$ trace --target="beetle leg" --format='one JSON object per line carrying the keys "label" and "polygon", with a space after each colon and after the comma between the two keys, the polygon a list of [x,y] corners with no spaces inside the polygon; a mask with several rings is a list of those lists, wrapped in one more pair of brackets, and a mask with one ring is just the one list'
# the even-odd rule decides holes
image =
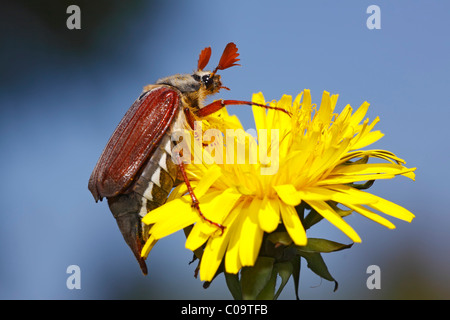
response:
{"label": "beetle leg", "polygon": [[177,163],[179,167],[184,181],[187,187],[189,193],[192,200],[192,202],[191,206],[196,209],[199,214],[202,218],[203,219],[213,225],[221,229],[221,230],[222,235],[225,228],[225,226],[210,220],[204,216],[200,209],[199,202],[195,195],[191,185],[188,179],[187,174],[184,167],[184,163],[183,163],[181,158],[178,154],[177,157]]}
{"label": "beetle leg", "polygon": [[[187,107],[182,111],[184,111],[186,120],[187,120],[188,124],[192,130],[194,130],[195,124],[195,118],[193,114],[189,108]],[[209,145],[210,143],[209,141],[208,143],[202,142],[203,147],[205,147]]]}
{"label": "beetle leg", "polygon": [[281,111],[291,116],[290,112],[282,108],[274,107],[269,106],[248,101],[232,100],[217,100],[207,105],[201,109],[195,112],[197,116],[202,117],[209,115],[219,110],[228,105],[242,105],[257,106],[262,107],[267,109],[271,109]]}
{"label": "beetle leg", "polygon": [[183,111],[184,111],[185,117],[188,123],[192,130],[194,130],[195,120],[194,116],[191,111],[188,107],[185,107]]}

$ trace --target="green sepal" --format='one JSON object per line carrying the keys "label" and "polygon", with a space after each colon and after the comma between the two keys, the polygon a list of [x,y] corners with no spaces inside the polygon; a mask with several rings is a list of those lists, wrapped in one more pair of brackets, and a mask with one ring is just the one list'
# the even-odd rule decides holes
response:
{"label": "green sepal", "polygon": [[344,210],[338,207],[337,203],[333,201],[327,201],[327,204],[338,214],[342,217],[344,217],[349,215],[354,211],[350,209],[347,210]]}
{"label": "green sepal", "polygon": [[280,275],[281,279],[281,284],[272,300],[274,300],[278,299],[278,298],[288,281],[291,275],[293,274],[294,268],[293,264],[290,262],[282,262],[274,264],[275,278],[277,274]]}
{"label": "green sepal", "polygon": [[235,300],[241,300],[242,296],[241,283],[240,283],[238,274],[234,274],[226,273],[227,272],[224,273],[227,286],[230,292]]}
{"label": "green sepal", "polygon": [[364,164],[368,163],[369,157],[370,156],[366,155],[362,157],[361,158],[354,161],[348,160],[342,164],[340,165],[349,165],[360,164]]}
{"label": "green sepal", "polygon": [[311,210],[303,220],[303,222],[302,222],[305,229],[306,230],[307,230],[314,225],[322,220],[323,218],[320,214],[315,211],[316,210],[311,209]]}
{"label": "green sepal", "polygon": [[297,246],[297,251],[300,255],[304,252],[313,253],[326,253],[338,251],[346,249],[352,247],[353,243],[349,244],[344,244],[325,239],[317,238],[308,238],[307,245],[303,246]]}
{"label": "green sepal", "polygon": [[[254,267],[243,268],[241,272],[241,278],[242,298],[248,300],[252,299],[261,300],[276,300],[279,296],[286,285],[293,271],[293,266],[291,262],[286,262],[274,263],[274,259],[267,257],[259,257]],[[281,283],[275,293],[277,278],[279,275],[281,279]],[[238,297],[238,294],[233,294],[233,297]],[[237,293],[238,289],[232,289]],[[233,279],[235,285],[235,279]]]}
{"label": "green sepal", "polygon": [[265,286],[261,291],[256,298],[258,300],[274,300],[275,289],[276,285],[277,275],[277,271],[275,267],[273,267],[272,270],[270,278],[267,282]]}
{"label": "green sepal", "polygon": [[293,267],[293,271],[292,276],[293,274],[294,285],[296,300],[300,300],[299,295],[300,274],[301,264],[301,257],[298,255],[291,260],[291,263]]}
{"label": "green sepal", "polygon": [[310,269],[320,277],[329,281],[333,281],[335,284],[334,291],[336,291],[338,287],[338,283],[331,275],[320,253],[316,252],[309,252],[299,251],[299,253],[302,257],[306,259],[307,263],[307,267]]}
{"label": "green sepal", "polygon": [[374,184],[375,180],[370,180],[362,184],[353,183],[347,184],[347,185],[356,189],[363,190],[368,189]]}
{"label": "green sepal", "polygon": [[291,238],[288,233],[289,232],[273,232],[267,236],[267,240],[273,243],[274,244],[281,244],[285,246],[288,246],[293,243],[292,239]]}
{"label": "green sepal", "polygon": [[243,267],[241,270],[241,278],[240,280],[242,292],[242,299],[247,300],[255,300],[258,296],[263,290],[272,278],[272,273],[275,260],[274,258],[259,256],[253,267]]}

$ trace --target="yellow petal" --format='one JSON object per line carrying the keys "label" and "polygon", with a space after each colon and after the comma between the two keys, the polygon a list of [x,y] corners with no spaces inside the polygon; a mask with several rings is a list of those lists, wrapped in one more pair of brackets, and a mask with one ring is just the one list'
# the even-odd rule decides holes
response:
{"label": "yellow petal", "polygon": [[295,110],[293,110],[295,113],[300,106],[301,100],[302,100],[303,92],[300,92],[295,98],[293,104],[293,109]]}
{"label": "yellow petal", "polygon": [[320,186],[324,185],[347,184],[357,182],[373,180],[390,179],[394,178],[397,175],[393,174],[373,174],[361,175],[358,174],[354,175],[330,175],[325,179],[321,180],[316,183]]}
{"label": "yellow petal", "polygon": [[206,172],[200,181],[195,189],[195,194],[197,198],[198,199],[202,197],[216,180],[220,177],[222,173],[220,167],[216,165],[212,165]]}
{"label": "yellow petal", "polygon": [[353,205],[347,204],[346,206],[351,209],[368,218],[390,229],[394,229],[395,227],[396,226],[386,219],[374,213],[361,205]]}
{"label": "yellow petal", "polygon": [[345,122],[351,117],[352,107],[348,104],[341,112],[334,122],[335,125],[340,125]]}
{"label": "yellow petal", "polygon": [[238,212],[236,219],[233,223],[233,227],[228,230],[231,234],[230,235],[230,239],[225,257],[225,268],[228,273],[236,274],[242,267],[239,256],[239,247],[242,228],[243,223],[246,218],[244,214],[244,208],[248,207],[249,203],[248,201],[244,201],[233,210],[234,211]]}
{"label": "yellow petal", "polygon": [[415,181],[415,174],[416,173],[412,172],[416,170],[416,168],[411,168],[411,171],[409,172],[407,172],[400,174],[406,177],[411,179],[411,180]]}
{"label": "yellow petal", "polygon": [[[355,198],[362,197],[369,202],[360,202],[366,204],[370,207],[384,213],[405,221],[411,222],[415,216],[411,212],[404,208],[396,204],[385,199],[364,191],[358,190],[349,186],[329,186],[330,189],[338,190],[348,194],[350,198]],[[347,206],[350,206],[347,204],[354,204],[354,202],[348,201],[342,201],[341,203]]]}
{"label": "yellow petal", "polygon": [[199,216],[195,209],[191,208],[191,202],[183,198],[181,198],[170,202],[152,211],[143,218],[147,224],[155,224],[152,226],[151,233],[155,239],[160,239],[186,227],[196,222],[199,218]]}
{"label": "yellow petal", "polygon": [[321,103],[318,111],[317,112],[314,120],[319,122],[323,124],[329,124],[331,119],[332,113],[332,106],[331,104],[329,92],[325,91],[324,90],[322,97]]}
{"label": "yellow petal", "polygon": [[312,201],[308,200],[307,203],[315,210],[327,220],[334,225],[355,242],[361,242],[359,235],[354,231],[352,227],[345,222],[340,215],[335,212],[326,202],[322,201]]}
{"label": "yellow petal", "polygon": [[184,196],[186,197],[176,199],[165,204],[151,211],[146,215],[142,218],[142,222],[148,225],[153,224],[160,220],[165,220],[167,216],[169,219],[172,215],[173,217],[172,212],[181,215],[182,213],[191,209],[191,201],[186,199],[190,199],[189,196]]}
{"label": "yellow petal", "polygon": [[280,198],[285,204],[293,206],[299,205],[301,201],[301,198],[294,185],[290,184],[284,184],[286,185],[281,185],[275,186],[273,187],[277,193]]}
{"label": "yellow petal", "polygon": [[203,281],[211,281],[215,275],[223,259],[226,250],[230,240],[232,232],[235,226],[233,224],[236,218],[239,214],[241,210],[234,210],[227,218],[225,221],[226,227],[222,235],[214,237],[210,237],[208,242],[203,253],[200,265],[200,279]]}
{"label": "yellow petal", "polygon": [[[200,199],[200,208],[205,218],[215,223],[223,225],[224,221],[237,202],[242,196],[242,194],[235,191],[234,188],[229,188],[224,191],[220,191],[208,194],[208,195]],[[203,219],[202,222],[201,231],[206,234],[211,234],[215,233],[219,231],[217,226]]]}
{"label": "yellow petal", "polygon": [[363,204],[367,204],[377,202],[372,196],[348,186],[341,185],[337,185],[318,187],[307,187],[297,191],[292,185],[283,185],[274,187],[283,202],[289,205],[296,206],[303,200],[305,201],[309,200],[318,201],[326,201],[330,200],[342,203]]}
{"label": "yellow petal", "polygon": [[[267,116],[266,121],[267,129],[271,130],[272,129],[276,129],[280,131],[279,134],[280,137],[285,136],[292,128],[292,121],[290,116],[285,113],[278,110],[270,109],[267,112]],[[292,96],[288,95],[283,95],[279,101],[273,106],[275,107],[283,109],[287,111],[290,111],[292,107]]]}
{"label": "yellow petal", "polygon": [[[172,190],[166,202],[169,202],[177,198],[179,198],[188,192],[186,184],[182,183],[184,184],[180,184]],[[191,182],[191,186],[194,187],[193,182]],[[197,184],[196,182],[195,185]]]}
{"label": "yellow petal", "polygon": [[224,132],[226,128],[231,128],[235,129],[240,128],[242,129],[242,126],[240,122],[238,117],[235,115],[230,116],[228,113],[226,108],[223,108],[206,117],[207,121],[209,124],[211,128],[216,128]]}
{"label": "yellow petal", "polygon": [[290,206],[280,202],[280,207],[281,215],[284,225],[290,236],[296,245],[303,246],[307,245],[307,239],[305,230],[299,218],[298,214],[293,206]]}
{"label": "yellow petal", "polygon": [[259,225],[261,229],[268,233],[273,232],[278,226],[280,221],[279,200],[277,199],[270,199],[266,196],[262,201],[261,208],[258,215]]}
{"label": "yellow petal", "polygon": [[209,238],[210,237],[209,235],[202,232],[201,231],[202,227],[201,229],[202,224],[200,223],[196,223],[189,234],[189,235],[186,240],[185,247],[190,250],[194,251],[204,244]]}
{"label": "yellow petal", "polygon": [[374,173],[381,174],[394,174],[398,175],[411,170],[401,165],[389,163],[369,163],[365,164],[357,164],[345,165],[337,166],[330,174],[335,175],[341,174],[346,175],[362,174],[360,175],[369,174],[376,174]]}
{"label": "yellow petal", "polygon": [[341,158],[340,163],[344,163],[344,162],[357,158],[361,158],[366,156],[370,157],[374,157],[378,158],[383,159],[392,163],[400,163],[404,164],[405,162],[403,159],[399,158],[394,154],[388,151],[384,150],[356,150],[358,151],[354,151],[350,152]]}
{"label": "yellow petal", "polygon": [[149,238],[144,245],[144,246],[141,251],[141,257],[146,258],[156,243],[158,241],[152,236],[149,237]]}
{"label": "yellow petal", "polygon": [[367,112],[368,108],[370,104],[368,102],[364,102],[355,112],[352,116],[350,120],[350,126],[355,127],[360,123],[365,116]]}
{"label": "yellow petal", "polygon": [[373,195],[372,196],[378,200],[377,202],[367,205],[374,209],[399,219],[409,222],[411,222],[415,216],[415,215],[406,209],[394,203],[380,197]]}
{"label": "yellow petal", "polygon": [[230,238],[230,233],[228,229],[225,229],[223,234],[220,236],[212,238],[208,241],[204,251],[202,257],[200,265],[200,281],[211,281],[218,269],[221,263]]}
{"label": "yellow petal", "polygon": [[[252,106],[253,116],[254,114],[255,126],[258,133],[258,129],[263,129],[267,128],[266,123],[266,109],[261,107],[256,106]],[[264,95],[261,92],[257,94],[253,94],[252,101],[252,102],[265,105]]]}
{"label": "yellow petal", "polygon": [[360,138],[357,142],[358,143],[353,144],[351,148],[352,150],[359,149],[363,148],[371,144],[372,144],[380,139],[385,135],[379,131],[373,131],[368,133],[365,136]]}
{"label": "yellow petal", "polygon": [[242,266],[253,266],[257,258],[262,241],[263,231],[259,226],[258,220],[258,216],[261,205],[261,200],[257,198],[253,198],[252,202],[249,207],[242,210],[242,213],[245,217],[243,221],[239,244],[239,256]]}
{"label": "yellow petal", "polygon": [[378,202],[371,194],[346,185],[332,185],[325,188],[331,192],[330,200],[336,201],[345,205],[348,204],[368,204]]}

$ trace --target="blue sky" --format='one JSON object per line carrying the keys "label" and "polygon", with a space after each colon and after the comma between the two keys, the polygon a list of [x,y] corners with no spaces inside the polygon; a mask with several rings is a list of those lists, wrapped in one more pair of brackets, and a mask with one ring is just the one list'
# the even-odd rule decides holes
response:
{"label": "blue sky", "polygon": [[[0,143],[2,154],[3,181],[1,188],[3,219],[1,226],[0,299],[99,299],[136,297],[171,299],[231,299],[221,276],[205,291],[198,279],[193,279],[194,265],[188,266],[192,254],[184,248],[184,234],[178,233],[161,241],[149,257],[149,276],[142,276],[105,203],[95,203],[87,188],[89,176],[110,134],[144,86],[168,75],[193,72],[201,49],[212,46],[211,65],[217,62],[225,45],[232,41],[238,45],[242,66],[221,71],[224,85],[232,89],[220,94],[220,98],[248,100],[253,93],[262,91],[267,100],[278,99],[284,94],[296,95],[303,89],[310,89],[315,103],[319,102],[324,90],[339,95],[337,112],[348,104],[357,107],[366,100],[370,103],[369,118],[381,117],[377,128],[386,135],[372,147],[391,151],[407,161],[407,166],[417,167],[415,183],[403,177],[377,183],[369,191],[406,207],[417,216],[412,223],[393,221],[398,229],[388,230],[359,216],[348,216],[348,221],[364,240],[349,250],[324,256],[330,271],[339,282],[339,290],[333,293],[333,284],[319,278],[306,268],[302,269],[301,296],[306,299],[450,298],[449,213],[446,200],[449,194],[449,135],[448,130],[450,77],[449,3],[442,1],[231,1],[192,1],[136,2],[128,5],[79,3],[82,15],[81,30],[67,30],[65,7],[48,1],[46,9],[25,5],[26,1],[9,2],[3,11],[0,62]],[[311,235],[349,243],[349,238],[323,221]],[[382,285],[381,290],[368,290],[366,268],[374,264],[381,267]],[[381,10],[381,30],[369,30],[366,25],[368,5],[377,4]],[[67,290],[67,266],[77,264],[81,270],[81,290]],[[229,107],[229,112],[237,114],[246,128],[253,128],[251,108]],[[292,281],[281,296],[285,299],[293,299]]]}

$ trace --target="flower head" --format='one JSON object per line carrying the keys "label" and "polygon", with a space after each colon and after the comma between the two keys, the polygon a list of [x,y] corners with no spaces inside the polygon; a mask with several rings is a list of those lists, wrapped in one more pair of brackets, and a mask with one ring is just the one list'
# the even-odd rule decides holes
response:
{"label": "flower head", "polygon": [[[355,230],[343,219],[344,215],[355,212],[389,228],[396,228],[391,222],[377,212],[410,222],[414,216],[411,212],[396,204],[362,190],[364,182],[382,179],[390,179],[398,175],[414,179],[414,169],[405,168],[403,159],[386,150],[360,150],[381,138],[383,134],[373,129],[379,118],[371,122],[365,118],[369,104],[365,101],[355,112],[348,104],[339,115],[334,110],[338,97],[324,92],[319,109],[312,101],[309,90],[305,90],[294,99],[286,95],[279,100],[270,102],[270,106],[288,110],[291,115],[276,110],[252,107],[258,138],[244,132],[238,120],[223,112],[210,119],[208,123],[222,128],[224,145],[201,149],[201,162],[186,164],[186,170],[203,213],[207,219],[225,226],[223,232],[199,215],[192,205],[185,184],[176,187],[166,204],[146,215],[142,221],[151,226],[149,239],[141,254],[146,257],[155,241],[194,224],[187,238],[186,248],[194,251],[204,246],[200,264],[200,279],[208,281],[212,280],[222,262],[227,273],[236,274],[242,267],[254,265],[260,251],[264,234],[270,234],[282,227],[287,231],[291,242],[297,246],[305,246],[308,242],[304,220],[296,208],[301,205],[306,206],[339,229],[355,242],[362,241]],[[252,102],[266,104],[263,94],[254,94]],[[222,149],[224,162],[213,161]],[[346,207],[348,211],[338,208],[339,204]],[[374,163],[368,159],[383,160]]]}

